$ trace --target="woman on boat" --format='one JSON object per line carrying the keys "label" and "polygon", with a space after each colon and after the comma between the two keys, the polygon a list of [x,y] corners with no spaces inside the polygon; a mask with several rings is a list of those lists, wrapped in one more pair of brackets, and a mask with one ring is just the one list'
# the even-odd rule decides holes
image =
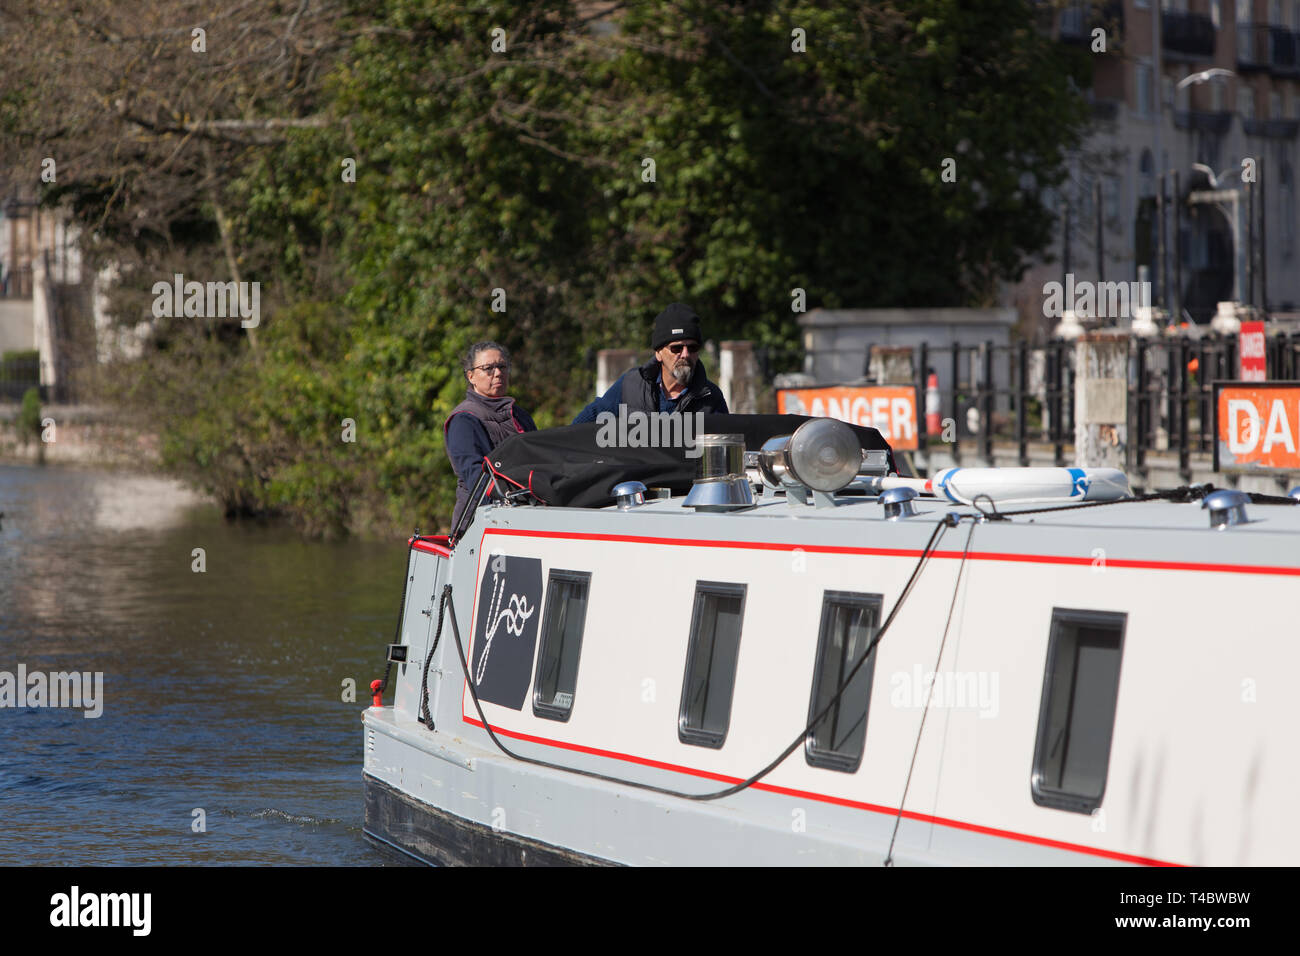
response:
{"label": "woman on boat", "polygon": [[509,351],[503,346],[493,341],[483,341],[472,345],[461,361],[468,385],[467,397],[452,410],[444,424],[445,446],[457,478],[457,497],[451,528],[456,528],[467,503],[471,489],[478,478],[483,460],[497,445],[512,435],[536,430],[536,426],[528,413],[517,406],[514,399],[508,396],[510,364]]}

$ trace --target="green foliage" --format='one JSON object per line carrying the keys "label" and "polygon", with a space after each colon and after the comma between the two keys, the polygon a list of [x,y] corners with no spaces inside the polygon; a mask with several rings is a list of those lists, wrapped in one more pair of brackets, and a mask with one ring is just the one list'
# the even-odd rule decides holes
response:
{"label": "green foliage", "polygon": [[22,398],[17,424],[17,429],[24,445],[28,444],[33,438],[39,440],[42,428],[41,402],[38,388],[33,387],[26,390]]}
{"label": "green foliage", "polygon": [[[443,446],[442,419],[465,394],[457,356],[474,339],[496,338],[515,352],[514,395],[542,423],[564,424],[590,395],[592,349],[646,345],[652,317],[671,300],[690,301],[704,317],[710,338],[745,337],[781,351],[799,344],[791,291],[805,289],[808,307],[985,305],[1049,240],[1051,223],[1038,192],[1061,181],[1063,153],[1077,142],[1087,115],[1062,47],[1036,31],[1027,0],[886,0],[868,5],[779,0],[744,4],[686,0],[620,8],[612,37],[581,24],[576,4],[562,2],[386,0],[353,6],[354,28],[316,106],[329,125],[291,130],[284,142],[248,153],[229,185],[232,225],[247,273],[273,287],[276,309],[265,317],[256,351],[176,328],[165,352],[151,354],[145,385],[123,385],[161,411],[165,460],[222,496],[232,509],[285,512],[313,533],[447,524],[455,485]],[[506,30],[507,50],[493,53],[491,30]],[[807,52],[792,51],[793,29],[805,30]],[[494,289],[506,291],[506,312],[491,311]],[[355,421],[356,442],[341,441],[344,418]],[[956,161],[955,182],[941,176],[945,158]],[[355,183],[341,175],[346,159],[356,160]],[[655,163],[654,182],[642,178],[647,158]]]}

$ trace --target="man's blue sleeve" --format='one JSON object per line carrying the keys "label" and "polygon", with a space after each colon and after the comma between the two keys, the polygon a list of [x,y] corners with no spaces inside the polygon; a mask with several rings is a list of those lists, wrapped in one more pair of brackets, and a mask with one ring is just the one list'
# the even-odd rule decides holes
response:
{"label": "man's blue sleeve", "polygon": [[446,448],[455,472],[471,490],[478,478],[484,457],[490,453],[492,447],[486,429],[472,414],[460,413],[452,416],[447,424],[446,437]]}
{"label": "man's blue sleeve", "polygon": [[599,413],[606,411],[617,415],[618,406],[622,403],[622,376],[606,391],[605,394],[586,406],[575,418],[571,424],[575,425],[586,423],[595,422]]}

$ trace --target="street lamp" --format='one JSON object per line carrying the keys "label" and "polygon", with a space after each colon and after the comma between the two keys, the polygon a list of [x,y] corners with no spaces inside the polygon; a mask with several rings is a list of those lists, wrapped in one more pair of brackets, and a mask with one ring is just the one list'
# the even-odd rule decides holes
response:
{"label": "street lamp", "polygon": [[[1194,193],[1192,197],[1195,201],[1213,201],[1227,216],[1226,201],[1231,201],[1232,207],[1230,220],[1232,225],[1234,254],[1237,259],[1234,270],[1236,278],[1236,302],[1242,302],[1243,271],[1241,267],[1240,213],[1239,206],[1240,190],[1234,190],[1228,195],[1220,188],[1222,181],[1231,175],[1240,175],[1241,169],[1234,166],[1217,174],[1207,165],[1195,162],[1191,167],[1206,174],[1212,191],[1209,195]],[[1221,333],[1234,333],[1239,330],[1240,324],[1230,303],[1221,302],[1210,326]],[[1251,232],[1245,261],[1249,264],[1254,253],[1254,238]]]}
{"label": "street lamp", "polygon": [[[1182,308],[1181,295],[1181,254],[1180,243],[1181,221],[1181,206],[1179,178],[1177,170],[1163,169],[1159,175],[1159,199],[1157,205],[1159,217],[1158,241],[1160,284],[1163,294],[1162,298],[1169,308],[1171,325],[1177,324],[1181,319]],[[1217,67],[1187,75],[1176,83],[1175,90],[1182,90],[1201,83],[1220,80],[1236,76],[1235,71]],[[1164,198],[1166,180],[1171,172],[1173,177],[1175,221],[1172,242],[1160,242],[1159,237],[1168,236]],[[1160,138],[1164,100],[1162,77],[1157,77],[1157,102],[1161,108],[1157,111],[1156,136],[1156,164],[1158,169],[1164,165],[1161,153]],[[1169,289],[1167,257],[1171,246],[1174,259],[1175,273],[1174,289]],[[1216,177],[1209,171],[1212,183],[1216,181]]]}

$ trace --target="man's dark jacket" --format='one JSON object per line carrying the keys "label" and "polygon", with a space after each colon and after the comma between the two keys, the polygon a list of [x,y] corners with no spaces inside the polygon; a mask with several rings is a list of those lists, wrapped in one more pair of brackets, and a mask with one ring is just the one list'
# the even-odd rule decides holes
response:
{"label": "man's dark jacket", "polygon": [[[656,359],[624,373],[605,394],[584,408],[574,420],[573,425],[595,421],[600,412],[607,411],[617,415],[619,405],[626,405],[628,412],[655,413],[661,411],[659,399],[663,392],[661,363]],[[718,386],[708,380],[702,362],[698,362],[686,389],[677,399],[671,411],[678,412],[730,413],[726,401]]]}

